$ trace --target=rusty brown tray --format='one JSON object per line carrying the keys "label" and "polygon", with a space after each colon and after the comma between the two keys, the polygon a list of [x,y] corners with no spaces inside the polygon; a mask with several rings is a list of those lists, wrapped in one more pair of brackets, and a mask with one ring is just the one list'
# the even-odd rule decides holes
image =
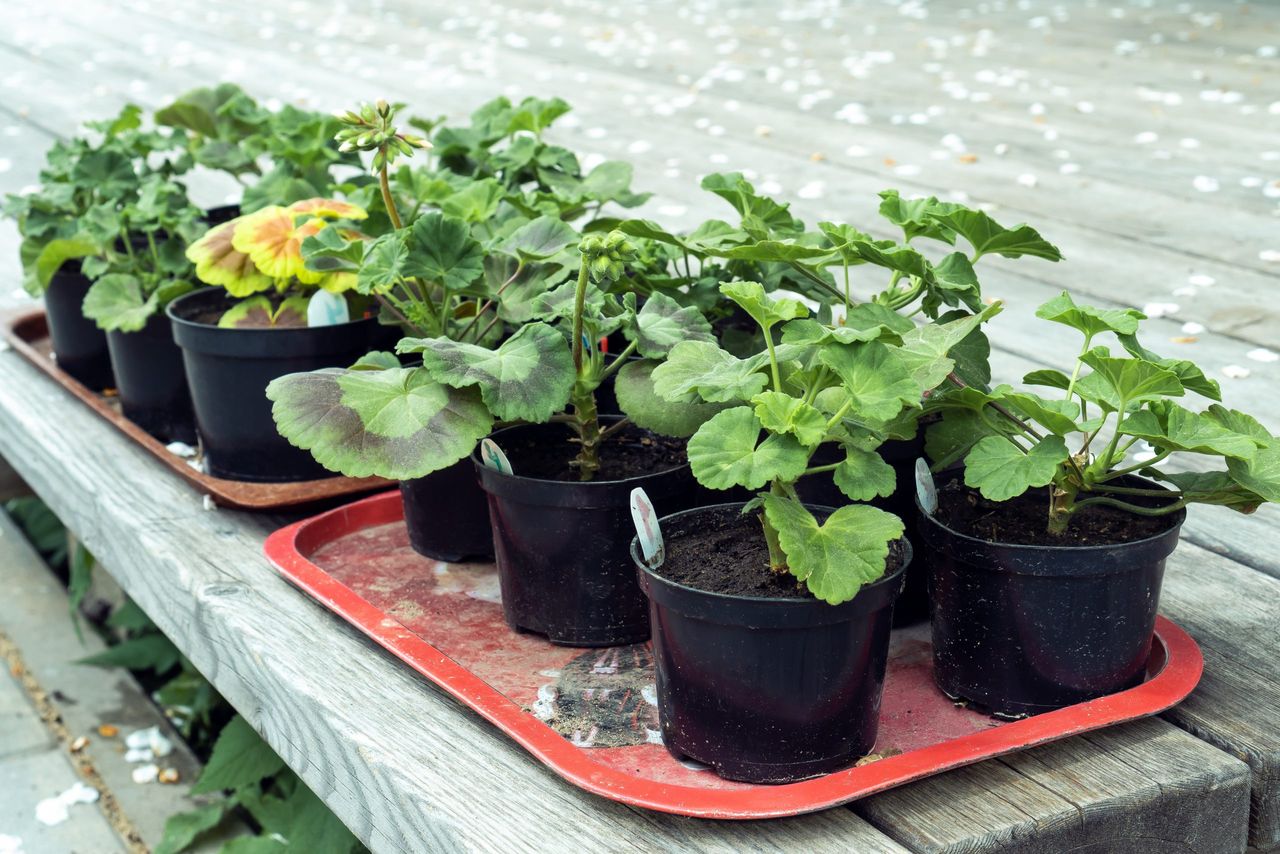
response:
{"label": "rusty brown tray", "polygon": [[52,356],[45,313],[41,310],[6,315],[0,325],[0,333],[19,354],[117,428],[126,436],[222,507],[247,510],[265,510],[305,505],[337,498],[359,495],[392,485],[390,481],[375,477],[357,479],[339,476],[314,480],[277,483],[260,483],[220,478],[210,475],[195,467],[200,459],[192,461],[169,451],[164,444],[126,418],[111,395],[95,393],[58,368]]}

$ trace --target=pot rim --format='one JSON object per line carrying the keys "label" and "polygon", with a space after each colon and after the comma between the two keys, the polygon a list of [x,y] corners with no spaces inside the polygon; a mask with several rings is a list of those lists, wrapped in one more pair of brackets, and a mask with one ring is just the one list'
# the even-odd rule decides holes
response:
{"label": "pot rim", "polygon": [[[827,613],[836,614],[842,610],[858,607],[859,600],[867,591],[883,589],[903,576],[914,557],[911,544],[905,533],[896,542],[902,543],[905,552],[903,561],[896,570],[888,571],[877,580],[861,587],[851,600],[833,605],[810,594],[809,598],[760,597],[709,591],[676,582],[660,574],[645,563],[639,551],[639,535],[631,537],[630,551],[633,562],[641,572],[664,585],[688,593],[708,598],[713,601],[727,603],[756,603],[796,609],[818,607]],[[719,504],[696,507],[670,514],[659,518],[659,525],[666,521],[707,511],[743,508],[747,502],[726,502]],[[804,504],[810,510],[834,512],[835,508],[824,505]]]}
{"label": "pot rim", "polygon": [[[478,443],[469,456],[474,464],[484,470],[484,476],[498,478],[511,482],[537,484],[561,484],[578,488],[593,488],[614,487],[630,484],[639,484],[647,479],[687,469],[691,466],[687,461],[664,469],[617,480],[565,481],[548,478],[540,478],[498,471],[487,466],[480,457],[480,443]],[[491,438],[516,430],[552,426],[554,422],[543,422],[536,424],[528,423],[511,425],[492,432],[485,438]],[[625,416],[619,415],[599,415],[599,420],[603,422],[615,422]]]}
{"label": "pot rim", "polygon": [[[958,540],[981,547],[1011,549],[1025,549],[1058,553],[1072,552],[1077,553],[1120,549],[1148,545],[1167,537],[1173,532],[1177,531],[1185,521],[1187,508],[1183,507],[1168,516],[1171,524],[1163,530],[1144,538],[1116,543],[1081,545],[1053,545],[1011,542],[981,538],[959,532],[939,520],[935,515],[925,512],[917,490],[913,498],[919,516],[933,527]],[[1125,475],[1124,479],[1132,478],[1145,484],[1169,491],[1166,487],[1156,481],[1134,475]],[[950,479],[959,478],[963,472],[958,471],[950,475]]]}
{"label": "pot rim", "polygon": [[229,299],[234,300],[240,299],[231,296],[222,288],[215,286],[206,286],[179,296],[169,301],[162,309],[164,315],[168,317],[173,324],[203,331],[210,330],[218,334],[230,334],[251,335],[297,333],[303,331],[316,329],[339,330],[352,327],[360,324],[377,323],[377,317],[367,317],[352,319],[345,322],[318,327],[272,327],[224,328],[216,324],[204,323],[179,316],[174,308],[187,301],[195,302],[197,297],[210,295],[215,292],[226,294]]}

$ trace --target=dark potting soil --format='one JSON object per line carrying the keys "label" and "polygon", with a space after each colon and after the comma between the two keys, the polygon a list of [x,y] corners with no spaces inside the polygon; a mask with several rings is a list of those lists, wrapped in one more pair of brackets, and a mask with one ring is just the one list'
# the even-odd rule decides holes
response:
{"label": "dark potting soil", "polygon": [[[617,433],[608,436],[599,449],[600,468],[592,480],[597,481],[623,480],[669,470],[685,463],[685,440],[666,437],[629,425]],[[565,426],[562,439],[549,439],[546,434],[509,439],[501,446],[517,476],[568,482],[578,480],[577,471],[569,465],[577,456],[579,447],[571,430]]]}
{"label": "dark potting soil", "polygon": [[[735,509],[716,513],[701,514],[675,530],[664,532],[666,558],[658,572],[664,578],[679,584],[708,592],[751,597],[809,599],[814,598],[804,585],[791,574],[772,572],[758,510],[744,515]],[[895,571],[903,560],[904,550],[900,540],[891,544],[886,573]]]}
{"label": "dark potting soil", "polygon": [[[1105,506],[1092,506],[1075,512],[1066,531],[1060,536],[1047,532],[1049,496],[1047,488],[1033,489],[1015,498],[1001,502],[990,501],[959,480],[953,480],[938,487],[938,520],[952,530],[965,535],[997,543],[1051,546],[1095,546],[1120,544],[1146,539],[1169,529],[1171,516],[1144,516]],[[1160,504],[1130,496],[1117,496],[1123,500],[1155,506]]]}

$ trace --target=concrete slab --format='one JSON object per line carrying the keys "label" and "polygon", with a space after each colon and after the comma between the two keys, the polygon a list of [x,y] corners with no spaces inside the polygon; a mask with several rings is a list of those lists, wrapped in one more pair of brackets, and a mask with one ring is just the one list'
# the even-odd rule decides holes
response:
{"label": "concrete slab", "polygon": [[[55,742],[37,717],[34,709],[18,685],[6,672],[0,675],[0,762],[8,757],[55,747]],[[4,792],[0,789],[0,801]]]}
{"label": "concrete slab", "polygon": [[69,806],[66,820],[51,827],[37,820],[37,805],[44,799],[56,797],[80,781],[66,757],[58,749],[0,759],[0,836],[19,838],[22,854],[111,854],[127,850],[94,803],[77,803]]}

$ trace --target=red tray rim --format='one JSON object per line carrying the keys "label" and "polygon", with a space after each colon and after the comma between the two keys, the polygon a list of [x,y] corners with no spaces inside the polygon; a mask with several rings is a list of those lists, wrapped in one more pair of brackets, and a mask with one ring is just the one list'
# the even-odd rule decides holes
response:
{"label": "red tray rim", "polygon": [[707,789],[649,781],[601,764],[478,677],[307,559],[305,553],[353,531],[404,519],[399,491],[377,494],[294,523],[272,533],[263,545],[266,556],[287,579],[494,725],[565,780],[594,794],[646,809],[707,819],[760,819],[786,817],[833,807],[933,774],[1093,730],[1156,714],[1177,704],[1195,689],[1204,668],[1199,646],[1185,631],[1163,616],[1156,617],[1155,638],[1166,658],[1158,673],[1137,687],[1096,699],[801,782],[730,790]]}

